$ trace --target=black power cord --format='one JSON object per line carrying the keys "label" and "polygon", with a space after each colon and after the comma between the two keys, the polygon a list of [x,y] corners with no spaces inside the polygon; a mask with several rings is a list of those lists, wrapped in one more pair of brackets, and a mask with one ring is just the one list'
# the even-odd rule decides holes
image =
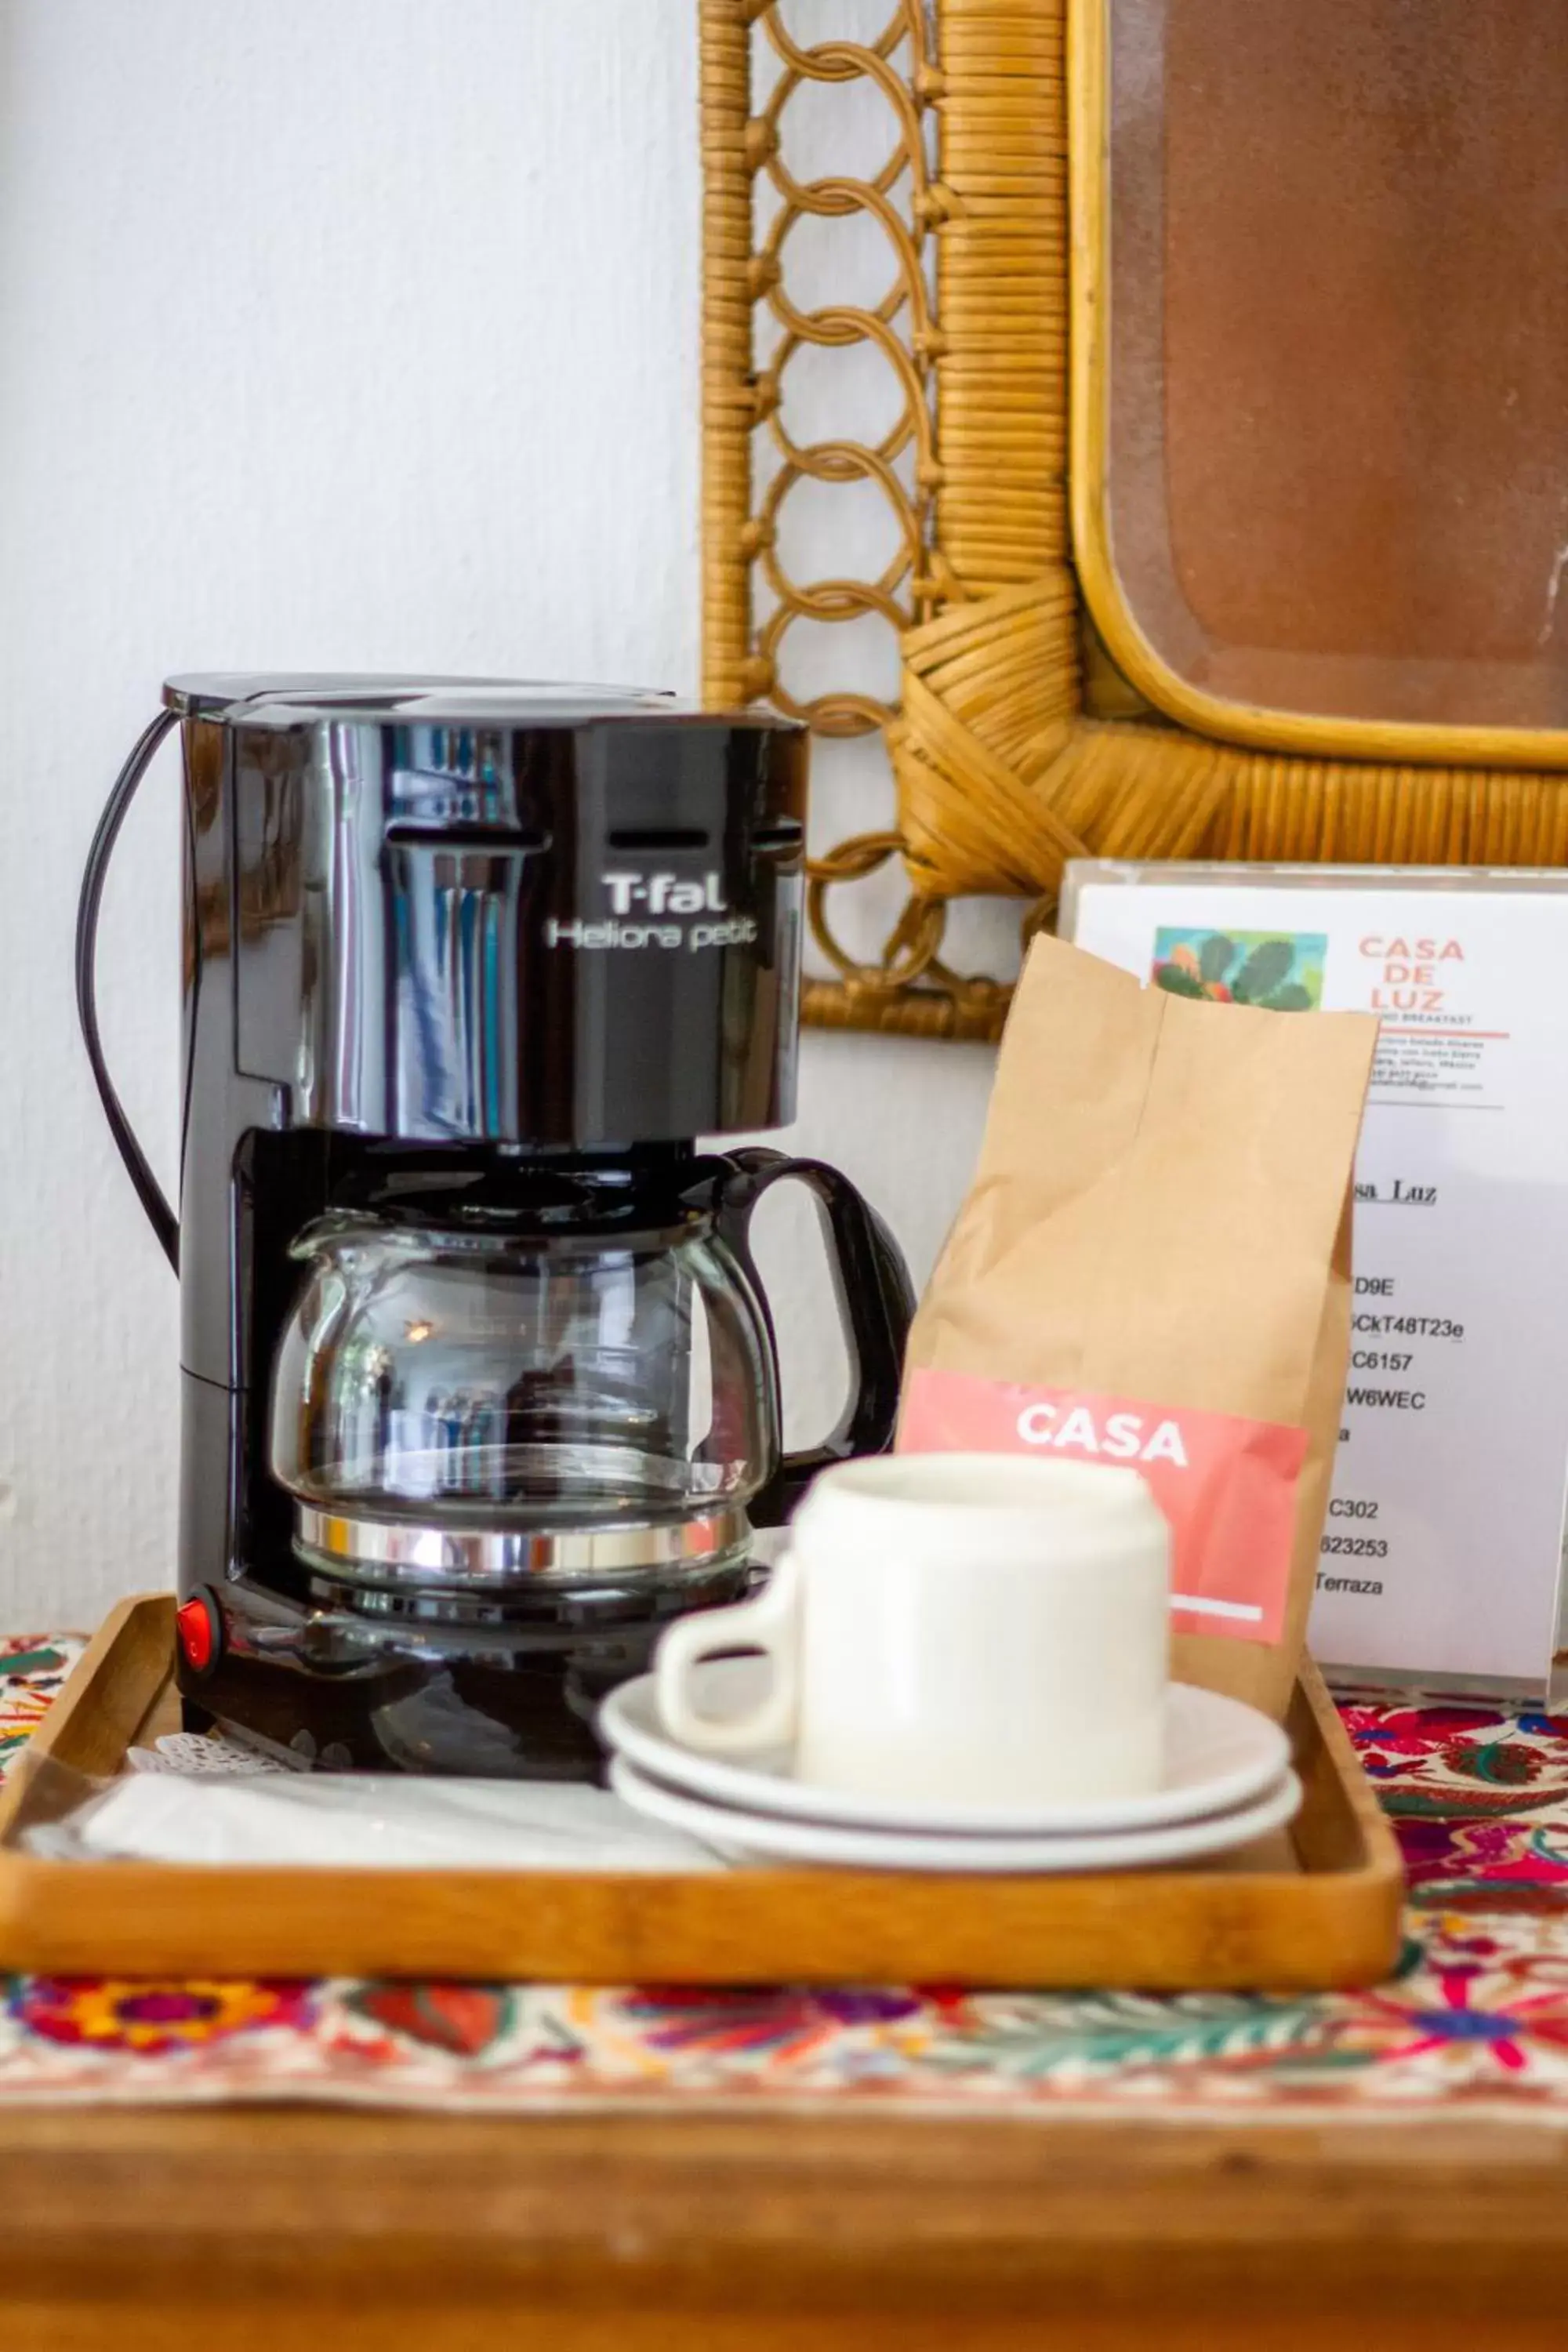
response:
{"label": "black power cord", "polygon": [[156,751],[177,720],[177,714],[164,710],[144,729],[115,782],[97,827],[85,865],[79,902],[75,945],[75,981],[79,1025],[103,1109],[121,1157],[165,1255],[177,1273],[179,1262],[179,1223],[141,1149],[108,1072],[99,1030],[96,994],[96,951],[98,923],[108,867],[125,815]]}

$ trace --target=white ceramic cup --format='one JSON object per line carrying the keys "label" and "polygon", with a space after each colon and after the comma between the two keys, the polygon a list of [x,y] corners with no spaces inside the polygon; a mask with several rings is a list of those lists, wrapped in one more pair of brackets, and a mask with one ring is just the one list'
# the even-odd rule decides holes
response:
{"label": "white ceramic cup", "polygon": [[[799,1780],[868,1794],[980,1801],[1074,1801],[1148,1793],[1161,1785],[1169,1648],[1169,1533],[1164,1517],[1136,1470],[1008,1455],[934,1454],[870,1457],[828,1470],[815,1482],[792,1522],[788,1548],[767,1587],[752,1600],[678,1620],[662,1635],[655,1659],[658,1706],[667,1733],[695,1749],[721,1755],[794,1744]],[[774,1668],[768,1696],[748,1716],[716,1718],[693,1703],[693,1670],[709,1656],[739,1649],[764,1652]]]}

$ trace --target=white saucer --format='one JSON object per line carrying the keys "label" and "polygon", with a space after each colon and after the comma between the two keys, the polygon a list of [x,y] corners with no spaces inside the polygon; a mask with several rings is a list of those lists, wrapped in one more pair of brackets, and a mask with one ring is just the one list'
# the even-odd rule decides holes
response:
{"label": "white saucer", "polygon": [[654,1820],[689,1833],[728,1856],[862,1868],[964,1874],[1047,1874],[1123,1870],[1179,1862],[1246,1844],[1293,1819],[1301,1801],[1301,1785],[1290,1770],[1254,1803],[1226,1813],[1158,1828],[1089,1835],[1030,1835],[920,1834],[772,1817],[705,1801],[646,1777],[620,1756],[610,1766],[610,1787],[626,1803]]}
{"label": "white saucer", "polygon": [[[1174,1683],[1169,1692],[1164,1780],[1161,1789],[1150,1795],[1064,1803],[1024,1801],[1006,1806],[852,1794],[796,1780],[789,1750],[758,1750],[741,1758],[718,1758],[697,1751],[668,1735],[658,1716],[654,1676],[646,1675],[617,1688],[600,1709],[599,1728],[607,1744],[647,1777],[723,1805],[821,1823],[910,1832],[1024,1835],[1116,1832],[1162,1826],[1230,1811],[1274,1786],[1290,1761],[1288,1739],[1277,1723],[1239,1701],[1194,1686]],[[696,1669],[695,1694],[703,1710],[718,1716],[749,1712],[764,1688],[769,1667],[755,1656],[710,1661]]]}

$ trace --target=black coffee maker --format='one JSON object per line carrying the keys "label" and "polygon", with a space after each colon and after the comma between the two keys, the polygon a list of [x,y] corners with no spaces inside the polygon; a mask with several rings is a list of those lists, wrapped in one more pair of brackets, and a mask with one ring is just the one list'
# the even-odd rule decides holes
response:
{"label": "black coffee maker", "polygon": [[[78,999],[97,1081],[120,1150],[181,1281],[184,1375],[179,1635],[185,1708],[295,1763],[575,1779],[599,1769],[592,1718],[605,1691],[639,1670],[670,1614],[732,1599],[748,1580],[752,1528],[777,1522],[818,1466],[890,1444],[911,1295],[887,1228],[837,1170],[758,1149],[702,1152],[695,1139],[779,1126],[794,1115],[807,745],[800,729],[767,715],[684,710],[660,697],[458,679],[205,677],[175,679],[115,785],[87,865],[78,925]],[[105,870],[121,819],[159,741],[178,722],[184,761],[184,1077],[180,1217],[163,1201],[116,1099],[97,1040],[93,940]],[[772,1322],[747,1241],[757,1197],[783,1176],[805,1183],[825,1210],[852,1363],[851,1399],[835,1436],[810,1455],[783,1454]]]}

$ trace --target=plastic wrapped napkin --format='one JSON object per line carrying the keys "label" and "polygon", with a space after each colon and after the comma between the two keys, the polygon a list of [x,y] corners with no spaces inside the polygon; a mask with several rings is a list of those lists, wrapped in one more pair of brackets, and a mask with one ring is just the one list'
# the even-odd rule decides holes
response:
{"label": "plastic wrapped napkin", "polygon": [[160,1863],[376,1868],[431,1868],[677,1873],[725,1867],[719,1854],[695,1839],[648,1821],[604,1790],[582,1784],[416,1778],[394,1774],[317,1775],[143,1771],[102,1785],[66,1816],[24,1830],[20,1843],[31,1853],[59,1859],[135,1859]]}

